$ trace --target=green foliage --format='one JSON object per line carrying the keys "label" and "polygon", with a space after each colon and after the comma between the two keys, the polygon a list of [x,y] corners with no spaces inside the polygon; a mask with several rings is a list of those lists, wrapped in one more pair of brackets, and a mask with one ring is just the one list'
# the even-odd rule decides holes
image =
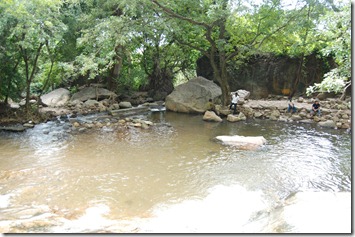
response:
{"label": "green foliage", "polygon": [[321,51],[324,56],[333,56],[337,64],[337,68],[332,69],[332,70],[324,75],[324,79],[321,83],[317,83],[307,89],[306,93],[309,95],[316,92],[333,92],[337,93],[344,92],[345,89],[351,85],[351,81],[348,80],[351,78],[351,6],[350,3],[340,8],[339,12],[333,12],[331,11],[326,14],[323,19],[323,28],[320,33],[324,37],[324,41],[327,42],[325,47]]}
{"label": "green foliage", "polygon": [[[351,83],[351,27],[350,2],[319,0],[302,0],[292,3],[291,7],[286,8],[277,0],[268,1],[186,0],[158,0],[85,0],[5,0],[0,3],[0,100],[9,97],[16,98],[28,86],[34,94],[47,92],[59,85],[66,85],[80,78],[86,81],[100,77],[108,81],[113,80],[120,90],[128,88],[137,90],[148,85],[152,79],[162,77],[158,80],[171,80],[176,85],[195,75],[196,60],[202,55],[209,56],[217,52],[223,56],[217,60],[219,69],[225,67],[224,60],[237,66],[243,65],[251,55],[268,53],[288,55],[294,57],[303,57],[318,51],[324,56],[331,56],[336,60],[337,67],[325,75],[324,81],[309,88],[306,92],[329,91],[340,92]],[[170,10],[170,13],[157,5],[157,3]]]}

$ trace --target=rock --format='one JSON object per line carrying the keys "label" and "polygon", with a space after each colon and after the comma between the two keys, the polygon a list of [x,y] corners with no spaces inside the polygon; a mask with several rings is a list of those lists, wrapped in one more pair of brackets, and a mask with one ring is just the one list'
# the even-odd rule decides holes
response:
{"label": "rock", "polygon": [[345,129],[350,129],[351,127],[352,126],[348,123],[346,123],[342,124],[342,127],[340,128]]}
{"label": "rock", "polygon": [[10,103],[10,108],[15,109],[19,109],[20,108],[20,104],[16,103]]}
{"label": "rock", "polygon": [[240,98],[237,103],[237,105],[243,105],[245,103],[245,99],[244,98]]}
{"label": "rock", "polygon": [[300,123],[304,123],[309,124],[314,123],[314,121],[310,119],[302,119],[304,120],[299,120]]}
{"label": "rock", "polygon": [[79,121],[78,123],[77,121],[73,123],[73,127],[79,127],[80,126]]}
{"label": "rock", "polygon": [[244,104],[244,105],[240,107],[240,111],[247,117],[252,117],[254,113],[254,110],[248,105]]}
{"label": "rock", "polygon": [[273,109],[270,115],[270,120],[277,121],[280,116],[280,112],[276,109],[274,111]]}
{"label": "rock", "polygon": [[149,107],[143,106],[138,106],[140,107],[135,107],[124,109],[112,110],[108,111],[110,115],[114,116],[115,117],[126,117],[138,114],[142,114],[146,112],[150,111]]}
{"label": "rock", "polygon": [[335,122],[332,120],[325,120],[327,121],[322,121],[317,124],[323,127],[328,127],[335,128],[336,126]]}
{"label": "rock", "polygon": [[0,127],[0,130],[14,132],[22,132],[26,130],[26,129],[27,128],[22,125],[18,125],[14,126],[8,126]]}
{"label": "rock", "polygon": [[230,114],[227,116],[227,121],[232,122],[245,121],[246,119],[246,117],[241,111],[237,116]]}
{"label": "rock", "polygon": [[298,121],[302,120],[302,117],[298,115],[292,115],[291,118],[293,121]]}
{"label": "rock", "polygon": [[341,122],[337,122],[336,125],[337,128],[341,128],[342,127],[342,123]]}
{"label": "rock", "polygon": [[235,135],[233,136],[217,136],[216,139],[220,141],[224,144],[226,145],[235,146],[241,149],[252,150],[257,148],[267,143],[266,139],[262,136],[243,136]]}
{"label": "rock", "polygon": [[63,106],[69,101],[70,97],[70,91],[64,88],[58,88],[40,97],[43,104],[44,104],[51,107],[56,107]]}
{"label": "rock", "polygon": [[173,92],[166,97],[165,105],[167,109],[175,112],[188,113],[204,113],[206,104],[211,98],[214,102],[219,99],[222,94],[221,88],[213,82],[202,77],[197,77],[190,80],[186,83],[180,85],[175,88]]}
{"label": "rock", "polygon": [[257,118],[259,118],[263,116],[264,115],[260,112],[258,111],[254,113],[254,117]]}
{"label": "rock", "polygon": [[299,97],[297,100],[297,102],[302,103],[304,102],[304,98],[303,97]]}
{"label": "rock", "polygon": [[86,107],[95,107],[99,105],[99,102],[95,100],[90,99],[86,101],[85,100],[84,105]]}
{"label": "rock", "polygon": [[78,100],[82,102],[84,102],[90,99],[96,99],[94,100],[105,99],[114,99],[118,96],[115,93],[103,88],[93,87],[86,87],[81,90],[73,95],[70,99],[70,101],[73,101]]}
{"label": "rock", "polygon": [[208,121],[218,122],[222,122],[223,120],[217,115],[212,111],[206,111],[203,117],[203,120]]}
{"label": "rock", "polygon": [[122,109],[132,108],[132,104],[131,103],[126,101],[123,101],[119,103],[119,108]]}
{"label": "rock", "polygon": [[229,114],[227,117],[227,121],[231,122],[235,122],[239,121],[238,117],[232,114]]}
{"label": "rock", "polygon": [[319,116],[315,115],[314,117],[313,115],[313,120],[316,122],[320,122],[321,120],[321,118]]}
{"label": "rock", "polygon": [[240,112],[238,115],[238,118],[241,122],[241,120],[245,121],[246,119],[246,115],[245,117],[244,113]]}
{"label": "rock", "polygon": [[250,92],[249,91],[240,89],[240,90],[235,91],[238,93],[238,94],[241,100],[242,98],[243,102],[244,100],[248,100],[250,96]]}
{"label": "rock", "polygon": [[278,120],[278,121],[283,122],[287,122],[288,120],[288,118],[283,116],[280,116]]}
{"label": "rock", "polygon": [[32,123],[25,123],[22,125],[26,128],[33,128],[34,126],[34,124]]}

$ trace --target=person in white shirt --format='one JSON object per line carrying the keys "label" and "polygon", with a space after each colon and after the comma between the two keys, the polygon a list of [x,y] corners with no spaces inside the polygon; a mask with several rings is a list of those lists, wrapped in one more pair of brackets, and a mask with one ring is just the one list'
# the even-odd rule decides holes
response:
{"label": "person in white shirt", "polygon": [[239,99],[239,95],[236,93],[231,93],[232,97],[232,99],[229,109],[231,110],[233,106],[233,114],[236,114],[237,104]]}

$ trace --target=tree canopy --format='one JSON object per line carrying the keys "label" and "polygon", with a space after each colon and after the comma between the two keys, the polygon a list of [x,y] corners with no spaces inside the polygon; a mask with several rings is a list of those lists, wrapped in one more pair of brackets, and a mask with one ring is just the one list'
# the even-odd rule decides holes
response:
{"label": "tree canopy", "polygon": [[118,91],[129,88],[134,90],[145,89],[160,100],[171,92],[177,79],[183,77],[187,80],[195,73],[197,59],[202,56],[207,57],[213,70],[214,80],[218,82],[222,90],[222,104],[228,104],[230,89],[227,66],[231,62],[242,65],[251,55],[267,53],[301,58],[298,72],[294,79],[295,87],[301,75],[305,57],[315,52],[320,56],[332,56],[338,66],[325,75],[322,83],[311,85],[307,90],[308,94],[325,91],[343,92],[351,83],[351,1],[315,0],[301,0],[294,2],[278,0],[249,1],[241,0],[234,1],[222,0],[121,0],[6,0],[0,2],[0,56],[2,63],[0,67],[0,100],[17,99],[25,92],[27,105],[32,93],[40,94],[60,86],[67,87],[74,90],[80,80],[89,83],[94,80],[105,83],[111,90]]}

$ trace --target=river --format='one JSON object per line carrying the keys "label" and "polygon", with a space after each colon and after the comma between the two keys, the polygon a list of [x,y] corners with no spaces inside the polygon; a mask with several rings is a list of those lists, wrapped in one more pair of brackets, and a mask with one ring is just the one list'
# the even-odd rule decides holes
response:
{"label": "river", "polygon": [[[148,129],[134,128],[117,130],[105,127],[97,131],[91,131],[75,134],[68,132],[68,123],[61,121],[53,121],[37,125],[23,133],[0,132],[0,232],[5,233],[213,233],[290,233],[351,232],[351,134],[343,130],[328,129],[309,124],[283,123],[266,120],[252,120],[234,123],[227,122],[217,123],[203,121],[201,115],[191,115],[168,112],[144,114],[141,118],[152,121],[156,124]],[[264,136],[268,142],[258,150],[241,150],[216,142],[215,137],[220,135]],[[308,217],[316,219],[305,225],[302,221]],[[311,208],[304,205],[305,201],[315,203]]]}

